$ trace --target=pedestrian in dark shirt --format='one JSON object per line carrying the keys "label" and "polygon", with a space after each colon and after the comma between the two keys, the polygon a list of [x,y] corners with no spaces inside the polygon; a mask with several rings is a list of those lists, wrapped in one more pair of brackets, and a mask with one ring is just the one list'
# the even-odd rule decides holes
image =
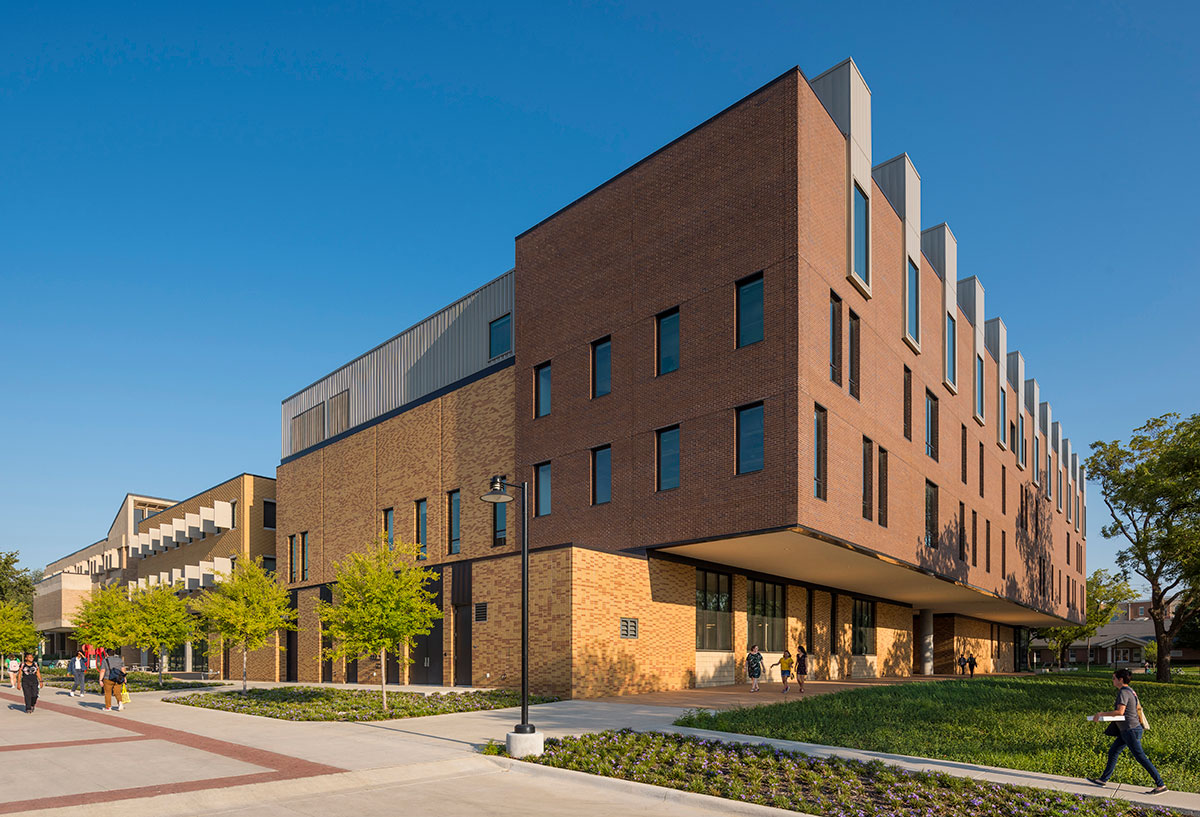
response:
{"label": "pedestrian in dark shirt", "polygon": [[804,686],[807,674],[807,652],[805,648],[802,644],[798,644],[795,662],[795,675],[799,693],[803,694],[804,690]]}
{"label": "pedestrian in dark shirt", "polygon": [[960,670],[960,674],[966,676],[967,660],[966,655],[961,655],[958,660],[958,665]]}
{"label": "pedestrian in dark shirt", "polygon": [[763,662],[763,657],[759,651],[758,645],[752,645],[746,659],[746,664],[747,674],[751,681],[751,692],[759,692],[759,680],[762,674]]}
{"label": "pedestrian in dark shirt", "polygon": [[1167,788],[1160,774],[1146,755],[1141,743],[1144,729],[1140,715],[1140,702],[1136,693],[1130,686],[1131,672],[1124,667],[1113,672],[1112,682],[1117,692],[1113,711],[1096,713],[1091,719],[1097,721],[1103,717],[1122,717],[1119,721],[1112,722],[1106,733],[1116,737],[1109,750],[1107,765],[1102,775],[1098,778],[1088,777],[1088,781],[1098,786],[1104,786],[1113,774],[1120,754],[1127,746],[1135,759],[1151,776],[1156,785],[1146,794],[1159,794],[1165,792]]}
{"label": "pedestrian in dark shirt", "polygon": [[26,713],[32,713],[35,709],[40,689],[43,683],[39,668],[34,662],[33,654],[25,654],[24,661],[19,670],[20,681],[24,697]]}
{"label": "pedestrian in dark shirt", "polygon": [[967,659],[967,665],[969,669],[970,678],[974,678],[975,671],[978,661],[972,653]]}

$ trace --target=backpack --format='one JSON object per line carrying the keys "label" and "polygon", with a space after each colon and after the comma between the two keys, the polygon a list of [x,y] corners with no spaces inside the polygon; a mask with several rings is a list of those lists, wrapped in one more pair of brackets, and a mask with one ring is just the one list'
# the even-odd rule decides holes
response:
{"label": "backpack", "polygon": [[[106,677],[114,683],[119,684],[124,684],[126,680],[126,673],[123,668],[111,667],[106,667]],[[106,658],[105,664],[108,663]]]}

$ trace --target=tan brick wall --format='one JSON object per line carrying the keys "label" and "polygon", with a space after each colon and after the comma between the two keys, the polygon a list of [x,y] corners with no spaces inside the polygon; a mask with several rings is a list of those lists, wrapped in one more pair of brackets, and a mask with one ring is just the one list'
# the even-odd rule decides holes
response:
{"label": "tan brick wall", "polygon": [[893,677],[911,675],[913,659],[913,612],[911,608],[883,603],[876,603],[876,638],[877,672],[878,676]]}

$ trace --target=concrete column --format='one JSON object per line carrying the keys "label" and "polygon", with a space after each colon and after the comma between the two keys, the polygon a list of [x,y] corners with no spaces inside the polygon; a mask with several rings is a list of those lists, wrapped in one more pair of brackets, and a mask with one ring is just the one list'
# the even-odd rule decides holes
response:
{"label": "concrete column", "polygon": [[918,618],[919,634],[915,634],[919,639],[921,662],[921,671],[923,675],[930,676],[934,674],[934,625],[933,614],[930,609],[920,609]]}
{"label": "concrete column", "polygon": [[184,672],[192,672],[193,664],[193,646],[191,641],[185,643],[184,668]]}

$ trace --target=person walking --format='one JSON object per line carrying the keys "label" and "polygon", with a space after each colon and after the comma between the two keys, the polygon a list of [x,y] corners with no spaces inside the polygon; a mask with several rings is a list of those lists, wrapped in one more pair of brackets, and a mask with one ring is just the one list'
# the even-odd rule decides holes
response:
{"label": "person walking", "polygon": [[1141,743],[1144,730],[1142,713],[1139,699],[1135,691],[1130,687],[1131,673],[1126,667],[1113,672],[1112,683],[1117,691],[1113,710],[1096,714],[1091,717],[1091,721],[1098,721],[1104,717],[1118,717],[1122,719],[1111,723],[1105,733],[1116,737],[1109,750],[1106,768],[1099,778],[1089,777],[1085,779],[1102,788],[1112,776],[1121,753],[1127,746],[1136,761],[1152,776],[1155,786],[1145,794],[1158,795],[1168,790],[1160,774],[1146,755]]}
{"label": "person walking", "polygon": [[116,708],[118,712],[122,710],[121,694],[126,675],[122,659],[118,650],[106,654],[101,662],[99,676],[104,695],[104,712],[112,711],[112,699],[116,697]]}
{"label": "person walking", "polygon": [[798,689],[798,693],[804,694],[804,685],[807,674],[807,652],[803,644],[798,644],[795,662],[795,673]]}
{"label": "person walking", "polygon": [[40,672],[40,668],[34,661],[34,655],[27,653],[24,657],[24,661],[20,666],[19,672],[21,680],[21,685],[24,696],[26,713],[32,713],[35,709],[40,689],[44,684]]}
{"label": "person walking", "polygon": [[966,676],[967,659],[965,655],[960,655],[957,663],[960,671],[960,674]]}
{"label": "person walking", "polygon": [[973,678],[975,674],[975,670],[978,663],[973,653],[968,656],[967,661],[967,665],[969,670],[969,674],[970,678]]}
{"label": "person walking", "polygon": [[789,689],[789,684],[793,662],[790,652],[785,649],[780,659],[771,665],[773,667],[777,665],[780,667],[780,672],[782,684],[782,693],[787,693]]}
{"label": "person walking", "polygon": [[17,689],[19,685],[19,674],[22,662],[19,657],[15,656],[7,662],[7,666],[10,679],[10,684],[13,689]]}
{"label": "person walking", "polygon": [[69,662],[69,668],[73,676],[74,682],[71,689],[70,694],[75,697],[82,697],[85,690],[85,682],[86,660],[82,651],[77,651],[76,656]]}
{"label": "person walking", "polygon": [[763,657],[759,651],[758,645],[752,645],[749,652],[746,657],[746,664],[747,674],[751,681],[751,687],[750,692],[759,692],[759,681],[762,674],[762,670],[764,661]]}

